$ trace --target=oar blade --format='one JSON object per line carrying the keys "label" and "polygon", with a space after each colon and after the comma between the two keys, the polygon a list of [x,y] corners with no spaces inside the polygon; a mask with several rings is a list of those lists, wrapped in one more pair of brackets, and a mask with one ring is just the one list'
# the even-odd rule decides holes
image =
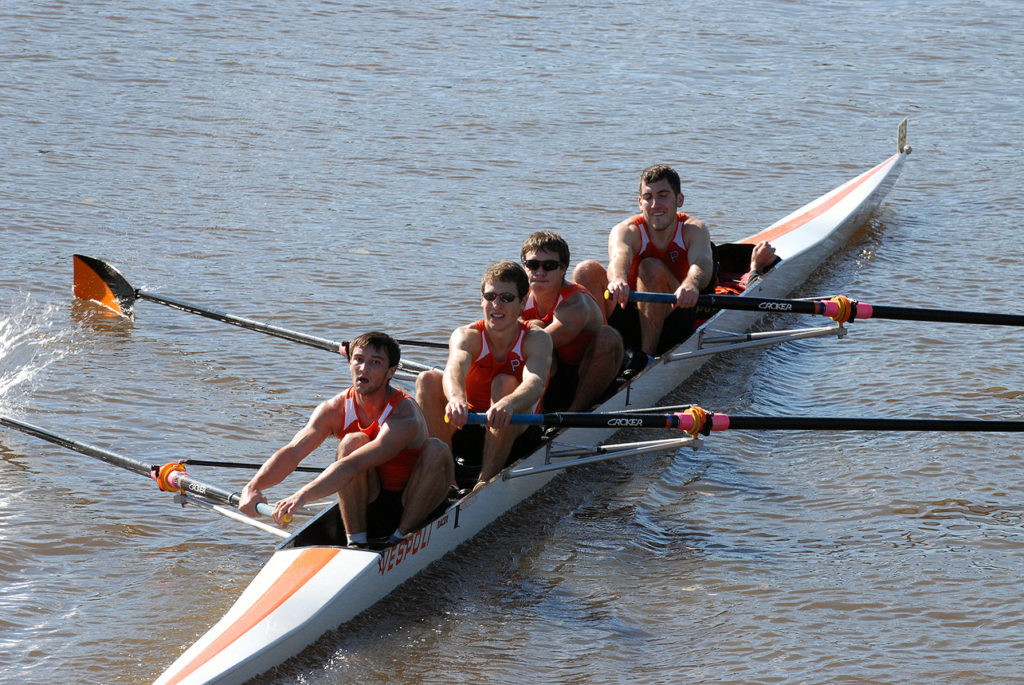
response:
{"label": "oar blade", "polygon": [[126,317],[132,317],[134,303],[137,298],[135,290],[119,271],[104,261],[76,253],[73,257],[73,291],[75,296],[82,299],[94,301]]}

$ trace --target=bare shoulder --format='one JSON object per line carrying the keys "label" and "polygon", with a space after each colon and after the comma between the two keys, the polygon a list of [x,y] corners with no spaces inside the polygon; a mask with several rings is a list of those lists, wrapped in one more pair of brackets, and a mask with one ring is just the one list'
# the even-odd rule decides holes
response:
{"label": "bare shoulder", "polygon": [[584,319],[589,318],[590,314],[594,312],[601,317],[601,311],[600,306],[589,292],[575,292],[561,302],[556,309],[555,314],[556,318],[564,321],[568,318],[577,318]]}
{"label": "bare shoulder", "polygon": [[625,240],[629,240],[639,235],[639,229],[635,220],[635,216],[631,216],[619,222],[612,228],[611,235],[614,237]]}
{"label": "bare shoulder", "polygon": [[707,228],[705,222],[687,214],[687,219],[683,228],[707,232]]}
{"label": "bare shoulder", "polygon": [[344,408],[346,391],[342,391],[334,396],[319,403],[313,412],[313,416],[336,413]]}
{"label": "bare shoulder", "polygon": [[312,413],[307,423],[307,428],[311,428],[319,432],[327,432],[336,433],[335,428],[340,425],[344,411],[345,397],[346,392],[342,392],[318,404]]}
{"label": "bare shoulder", "polygon": [[694,242],[709,243],[710,239],[710,234],[706,225],[703,221],[689,216],[684,224],[684,237],[688,246]]}
{"label": "bare shoulder", "polygon": [[461,327],[454,330],[450,338],[450,350],[453,352],[460,350],[474,354],[480,351],[482,344],[482,335],[475,325],[469,324]]}
{"label": "bare shoulder", "polygon": [[550,354],[553,347],[551,336],[544,329],[530,328],[527,332],[524,341],[524,346],[527,356],[535,354]]}
{"label": "bare shoulder", "polygon": [[385,421],[394,425],[406,423],[416,423],[420,421],[422,413],[412,396],[406,398],[396,406]]}

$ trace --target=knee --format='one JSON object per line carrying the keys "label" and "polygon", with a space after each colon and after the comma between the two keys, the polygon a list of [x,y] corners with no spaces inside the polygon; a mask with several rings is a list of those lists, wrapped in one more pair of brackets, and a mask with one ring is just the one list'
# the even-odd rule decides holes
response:
{"label": "knee", "polygon": [[595,260],[589,259],[581,262],[575,267],[572,276],[572,280],[583,285],[593,282],[602,278],[606,279],[607,275],[605,269]]}
{"label": "knee", "polygon": [[519,386],[520,382],[516,377],[508,374],[500,374],[493,379],[491,389],[491,395],[492,403],[510,394]]}
{"label": "knee", "polygon": [[[454,460],[451,451],[446,443],[439,439],[431,437],[426,440],[420,450],[419,459],[422,463],[423,467],[431,471],[439,472],[445,475],[446,479],[450,481],[454,476]],[[452,478],[447,478],[450,473]]]}
{"label": "knee", "polygon": [[429,369],[419,374],[416,379],[415,384],[415,389],[416,397],[419,398],[434,396],[439,392],[443,393],[443,376],[441,372],[436,369]]}
{"label": "knee", "polygon": [[424,458],[430,461],[440,462],[441,461],[450,461],[452,457],[451,452],[447,444],[443,441],[434,437],[429,437],[423,444],[420,451],[420,458]]}
{"label": "knee", "polygon": [[621,334],[611,326],[607,325],[603,325],[598,332],[596,341],[597,351],[601,353],[616,354],[621,356],[624,346]]}
{"label": "knee", "polygon": [[638,281],[649,287],[657,287],[662,288],[670,284],[669,281],[675,279],[664,262],[654,258],[645,258],[639,262],[637,275]]}
{"label": "knee", "polygon": [[343,436],[338,447],[336,459],[340,459],[366,444],[370,441],[369,435],[359,432],[353,432]]}

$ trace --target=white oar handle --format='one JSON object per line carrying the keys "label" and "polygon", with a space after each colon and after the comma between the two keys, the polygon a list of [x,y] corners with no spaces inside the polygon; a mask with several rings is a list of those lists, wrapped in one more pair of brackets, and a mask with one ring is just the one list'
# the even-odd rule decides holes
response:
{"label": "white oar handle", "polygon": [[258,513],[263,516],[273,517],[274,507],[270,504],[259,502],[261,503],[257,503],[255,508]]}

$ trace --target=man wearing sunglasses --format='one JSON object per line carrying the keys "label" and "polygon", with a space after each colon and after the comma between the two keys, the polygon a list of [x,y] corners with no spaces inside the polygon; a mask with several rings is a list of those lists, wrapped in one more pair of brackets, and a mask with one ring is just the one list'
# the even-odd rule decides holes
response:
{"label": "man wearing sunglasses", "polygon": [[[529,449],[539,431],[536,427],[524,436],[525,426],[510,424],[513,413],[536,413],[547,383],[552,359],[551,336],[519,319],[530,286],[527,275],[518,263],[506,260],[491,265],[484,273],[481,284],[482,319],[453,331],[449,344],[449,356],[444,371],[430,370],[419,375],[416,385],[416,398],[423,410],[431,435],[440,438],[450,445],[454,454],[471,463],[480,457],[480,470],[475,487],[481,486],[500,472],[512,455],[517,458]],[[468,412],[487,413],[486,427],[466,424]]]}
{"label": "man wearing sunglasses", "polygon": [[525,302],[521,318],[537,327],[542,328],[552,337],[556,367],[544,398],[544,410],[549,411],[584,411],[596,404],[614,381],[623,359],[623,347],[621,335],[606,323],[603,309],[587,289],[565,278],[570,259],[569,246],[559,234],[548,231],[541,231],[528,236],[521,249],[521,255],[530,283],[530,291]]}
{"label": "man wearing sunglasses", "polygon": [[[713,292],[714,259],[708,231],[702,222],[680,211],[684,199],[678,174],[668,165],[660,164],[645,169],[641,174],[638,200],[640,213],[616,224],[609,237],[609,263],[607,271],[595,260],[586,260],[576,267],[573,278],[603,302],[609,323],[622,334],[626,347],[640,349],[649,356],[660,355],[690,335],[696,322],[695,307],[701,292]],[[629,293],[636,290],[655,292],[675,292],[675,305],[627,302]],[[606,289],[611,299],[603,300]]]}

